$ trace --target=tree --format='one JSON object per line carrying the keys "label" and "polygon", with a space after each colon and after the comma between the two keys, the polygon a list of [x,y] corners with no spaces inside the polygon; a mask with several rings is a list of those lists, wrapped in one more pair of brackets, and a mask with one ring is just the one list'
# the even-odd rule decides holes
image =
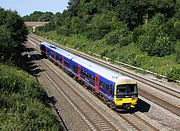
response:
{"label": "tree", "polygon": [[110,45],[117,44],[121,47],[124,46],[125,46],[131,43],[132,41],[132,32],[130,31],[129,30],[126,25],[127,24],[125,24],[121,22],[117,23],[116,22],[116,26],[115,30],[112,31],[105,36],[106,43]]}
{"label": "tree", "polygon": [[6,56],[8,57],[13,56],[13,55],[17,49],[18,48],[21,46],[24,41],[26,41],[26,37],[27,33],[28,33],[26,28],[24,22],[21,17],[17,15],[17,12],[13,12],[8,10],[0,9],[0,15],[2,19],[0,19],[0,52],[2,57]]}
{"label": "tree", "polygon": [[41,21],[46,22],[44,21],[49,21],[53,20],[54,16],[55,15],[51,12],[46,12],[36,11],[34,12],[28,16],[29,15],[27,15],[22,18],[26,21]]}
{"label": "tree", "polygon": [[88,31],[86,32],[86,36],[91,39],[93,40],[97,40],[102,38],[111,31],[114,27],[114,23],[113,22],[115,21],[113,21],[115,14],[112,12],[103,12],[105,13],[94,15],[94,16],[92,20],[92,23],[90,24],[88,24],[87,29]]}
{"label": "tree", "polygon": [[68,11],[70,15],[71,16],[77,16],[78,8],[78,6],[80,2],[80,0],[69,0],[68,5],[67,9],[68,7]]}
{"label": "tree", "polygon": [[137,10],[138,6],[138,2],[135,0],[121,0],[119,1],[118,2],[118,3],[115,9],[116,11],[117,13],[118,11],[118,17],[120,21],[125,21],[123,22],[127,23],[129,28],[132,29],[139,24],[138,18],[138,14]]}
{"label": "tree", "polygon": [[161,57],[167,55],[168,55],[174,52],[174,41],[172,35],[171,36],[169,32],[166,31],[168,30],[168,26],[166,26],[165,17],[163,14],[159,14],[159,13],[153,17],[151,21],[142,27],[144,31],[144,33],[138,38],[138,42],[137,43],[140,48],[142,51],[146,51],[150,56],[157,56]]}
{"label": "tree", "polygon": [[179,9],[180,5],[180,0],[176,0],[175,9],[174,8],[175,12],[175,18],[180,19],[180,7]]}

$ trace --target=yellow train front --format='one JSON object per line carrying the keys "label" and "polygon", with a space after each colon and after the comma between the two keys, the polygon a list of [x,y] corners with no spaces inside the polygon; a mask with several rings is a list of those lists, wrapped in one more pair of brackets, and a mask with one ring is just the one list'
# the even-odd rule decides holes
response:
{"label": "yellow train front", "polygon": [[124,109],[129,110],[135,108],[135,107],[137,104],[138,99],[138,95],[137,82],[120,82],[116,84],[115,83],[114,94],[114,102],[117,110],[118,109]]}

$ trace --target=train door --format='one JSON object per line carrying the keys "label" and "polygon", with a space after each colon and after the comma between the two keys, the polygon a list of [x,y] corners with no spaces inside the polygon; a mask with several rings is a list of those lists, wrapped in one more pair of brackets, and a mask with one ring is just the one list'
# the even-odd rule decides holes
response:
{"label": "train door", "polygon": [[48,58],[48,50],[46,46],[46,55]]}
{"label": "train door", "polygon": [[62,68],[64,68],[64,56],[62,54]]}
{"label": "train door", "polygon": [[95,89],[97,93],[99,90],[99,76],[100,75],[96,74],[95,81]]}
{"label": "train door", "polygon": [[56,52],[54,50],[54,64],[56,61]]}
{"label": "train door", "polygon": [[81,67],[78,63],[78,77],[80,80],[81,68]]}

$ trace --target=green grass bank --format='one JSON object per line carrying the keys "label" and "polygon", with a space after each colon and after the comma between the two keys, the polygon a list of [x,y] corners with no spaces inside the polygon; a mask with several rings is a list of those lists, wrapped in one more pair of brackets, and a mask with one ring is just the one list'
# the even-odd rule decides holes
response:
{"label": "green grass bank", "polygon": [[49,99],[46,93],[42,87],[37,81],[36,79],[22,70],[17,68],[13,66],[9,66],[4,64],[0,64],[0,118],[0,130],[19,130],[17,131],[23,130],[21,131],[28,130],[62,130],[62,128],[52,113],[51,108],[49,104]]}

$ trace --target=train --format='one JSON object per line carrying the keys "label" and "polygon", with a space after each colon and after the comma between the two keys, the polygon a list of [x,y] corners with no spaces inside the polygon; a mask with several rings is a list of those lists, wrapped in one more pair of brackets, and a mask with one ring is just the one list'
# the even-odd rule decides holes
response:
{"label": "train", "polygon": [[138,99],[138,91],[137,82],[133,79],[129,77],[123,75],[119,73],[93,62],[74,54],[70,52],[45,41],[44,41],[39,44],[41,45],[40,46],[41,54],[52,61],[67,72],[71,74],[76,77],[79,81],[83,82],[86,86],[96,93],[96,95],[104,101],[110,108],[117,109],[133,110],[136,107]]}

